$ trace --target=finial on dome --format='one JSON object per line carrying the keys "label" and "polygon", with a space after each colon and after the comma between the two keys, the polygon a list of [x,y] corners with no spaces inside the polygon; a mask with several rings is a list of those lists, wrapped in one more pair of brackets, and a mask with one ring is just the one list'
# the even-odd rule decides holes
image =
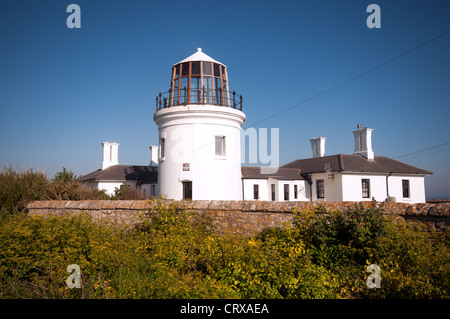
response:
{"label": "finial on dome", "polygon": [[202,49],[200,48],[196,49],[199,51],[197,52],[202,52]]}

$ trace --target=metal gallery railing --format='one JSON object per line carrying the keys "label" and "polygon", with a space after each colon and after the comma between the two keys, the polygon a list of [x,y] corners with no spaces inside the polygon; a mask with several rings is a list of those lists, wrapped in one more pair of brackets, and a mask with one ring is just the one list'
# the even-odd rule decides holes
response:
{"label": "metal gallery railing", "polygon": [[177,90],[172,90],[162,93],[160,92],[156,97],[156,111],[166,108],[177,106],[192,104],[202,105],[203,104],[208,104],[233,108],[242,111],[242,104],[243,100],[242,95],[238,94],[234,91],[227,91],[220,89],[207,89],[203,88],[191,89],[184,88]]}

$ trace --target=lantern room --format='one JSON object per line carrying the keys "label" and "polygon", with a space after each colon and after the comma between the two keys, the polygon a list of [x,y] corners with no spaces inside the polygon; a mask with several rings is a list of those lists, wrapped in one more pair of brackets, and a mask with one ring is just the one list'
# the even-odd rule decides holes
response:
{"label": "lantern room", "polygon": [[174,106],[178,106],[194,104],[197,105],[206,104],[234,108],[242,111],[242,95],[237,94],[235,91],[230,92],[229,87],[227,70],[226,66],[210,57],[202,52],[200,47],[197,52],[185,59],[175,64],[172,69],[170,88],[167,92],[159,94],[156,98],[156,110]]}

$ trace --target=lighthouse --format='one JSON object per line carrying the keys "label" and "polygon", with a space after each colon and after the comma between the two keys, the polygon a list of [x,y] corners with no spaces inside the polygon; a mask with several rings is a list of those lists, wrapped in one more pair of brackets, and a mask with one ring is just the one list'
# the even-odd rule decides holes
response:
{"label": "lighthouse", "polygon": [[219,200],[242,200],[242,196],[240,131],[245,119],[245,115],[242,111],[242,96],[229,89],[228,72],[226,66],[207,55],[199,48],[196,53],[177,63],[172,67],[170,87],[167,92],[158,94],[156,98],[156,111],[153,118],[159,130],[158,175],[160,193],[168,199]]}

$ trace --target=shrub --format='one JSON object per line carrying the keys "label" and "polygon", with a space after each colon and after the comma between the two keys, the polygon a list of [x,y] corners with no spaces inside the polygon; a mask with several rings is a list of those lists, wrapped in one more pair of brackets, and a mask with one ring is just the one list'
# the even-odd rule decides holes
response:
{"label": "shrub", "polygon": [[[265,298],[449,298],[450,274],[449,232],[423,230],[420,226],[383,217],[381,208],[374,205],[368,210],[359,205],[337,212],[326,212],[321,208],[309,211],[296,227],[284,227],[266,229],[255,236],[247,237],[236,234],[221,234],[214,227],[210,220],[197,214],[177,209],[176,205],[159,202],[154,211],[142,215],[141,222],[133,229],[121,229],[101,221],[95,221],[87,214],[40,217],[22,215],[0,217],[0,297],[7,298]],[[69,264],[78,264],[81,269],[82,289],[68,289],[65,282],[68,275],[66,269]],[[367,264],[378,264],[381,269],[381,289],[370,289],[366,286]]]}
{"label": "shrub", "polygon": [[36,172],[31,169],[27,171],[16,171],[11,166],[7,167],[4,167],[0,173],[0,209],[2,209],[4,214],[7,212],[17,212],[23,210],[28,203],[32,201],[46,199],[46,191],[49,184],[45,174],[41,172]]}

